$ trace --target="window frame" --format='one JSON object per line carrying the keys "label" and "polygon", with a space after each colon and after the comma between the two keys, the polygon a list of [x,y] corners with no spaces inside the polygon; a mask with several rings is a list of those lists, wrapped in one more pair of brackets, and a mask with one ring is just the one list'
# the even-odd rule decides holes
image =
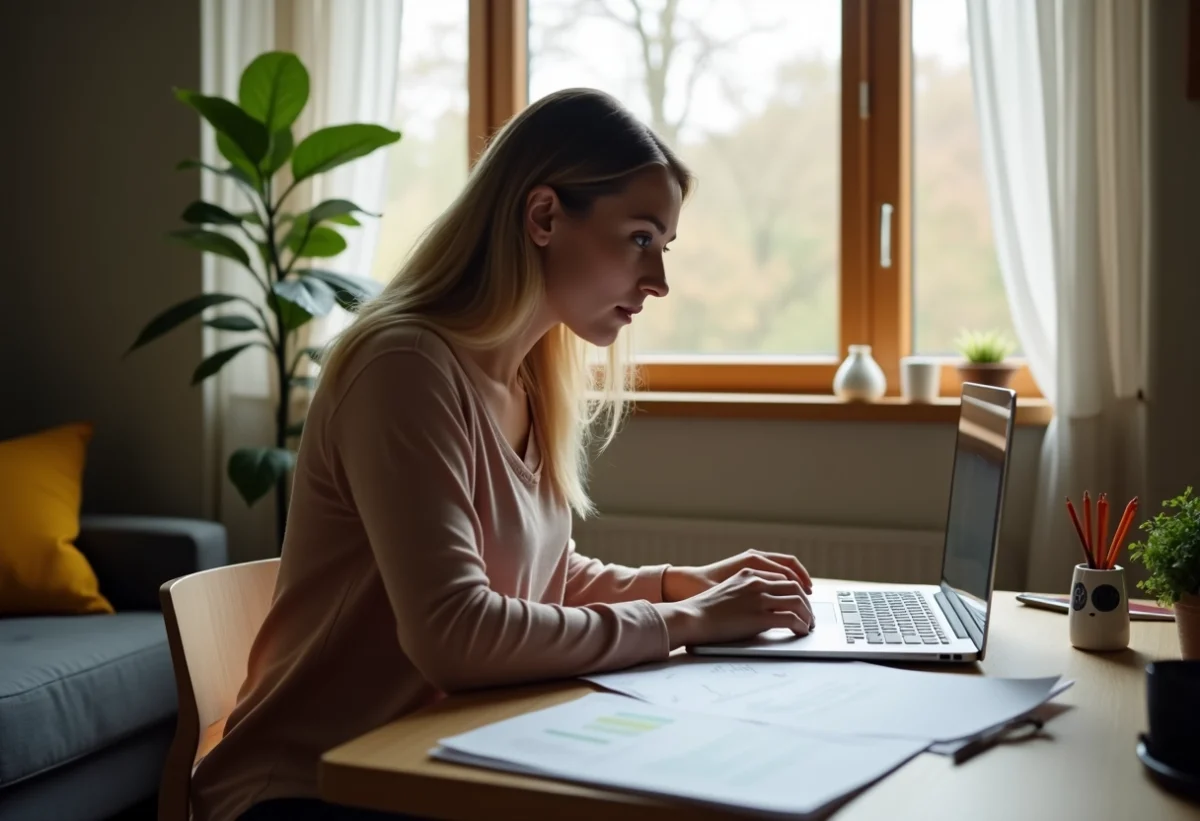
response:
{"label": "window frame", "polygon": [[[839,262],[839,354],[835,356],[639,356],[640,388],[655,392],[831,395],[835,371],[852,344],[868,344],[887,378],[887,396],[900,396],[900,360],[912,353],[912,97],[911,0],[842,0],[842,82]],[[468,92],[469,161],[472,165],[492,133],[528,104],[527,40],[528,0],[469,0]],[[1042,397],[1025,360],[1013,359],[1019,367],[1011,386],[1023,397]],[[954,368],[956,357],[941,357],[941,396],[957,397],[961,381]],[[882,205],[892,204],[891,265],[880,264]]]}

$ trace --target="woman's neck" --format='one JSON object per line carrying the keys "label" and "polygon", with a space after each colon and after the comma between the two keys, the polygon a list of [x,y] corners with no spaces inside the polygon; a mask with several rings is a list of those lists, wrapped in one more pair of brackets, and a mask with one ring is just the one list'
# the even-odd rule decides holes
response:
{"label": "woman's neck", "polygon": [[498,384],[515,391],[519,388],[518,375],[520,367],[534,346],[555,324],[544,309],[540,309],[524,331],[506,344],[491,349],[462,349],[461,354],[467,357],[489,378]]}

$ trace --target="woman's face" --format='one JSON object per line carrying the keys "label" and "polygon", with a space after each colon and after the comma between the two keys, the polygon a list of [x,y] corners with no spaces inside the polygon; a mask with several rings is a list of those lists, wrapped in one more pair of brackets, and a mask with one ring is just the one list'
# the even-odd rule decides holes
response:
{"label": "woman's face", "polygon": [[540,185],[531,192],[526,203],[526,228],[534,242],[541,250],[548,308],[552,319],[567,326],[580,337],[599,347],[613,344],[621,328],[630,323],[648,297],[665,297],[668,291],[663,256],[675,235],[682,202],[681,187],[666,168],[654,165],[636,173],[622,192],[597,198],[586,215],[578,218],[565,212],[552,188]]}

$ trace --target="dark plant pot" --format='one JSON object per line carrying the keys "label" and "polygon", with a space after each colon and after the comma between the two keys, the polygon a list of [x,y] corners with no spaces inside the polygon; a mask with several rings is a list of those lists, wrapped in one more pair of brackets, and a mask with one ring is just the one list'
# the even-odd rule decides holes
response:
{"label": "dark plant pot", "polygon": [[1191,660],[1200,659],[1200,595],[1188,594],[1181,597],[1174,607],[1176,620],[1180,643],[1181,657],[1185,660]]}
{"label": "dark plant pot", "polygon": [[1007,388],[1017,370],[1017,366],[1005,363],[977,363],[965,362],[958,365],[957,369],[963,381],[1003,388]]}

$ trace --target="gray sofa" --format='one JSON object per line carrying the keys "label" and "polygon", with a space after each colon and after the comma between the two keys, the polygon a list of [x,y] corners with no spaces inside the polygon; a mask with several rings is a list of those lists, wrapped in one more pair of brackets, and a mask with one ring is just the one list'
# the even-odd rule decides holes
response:
{"label": "gray sofa", "polygon": [[218,523],[187,519],[128,516],[84,516],[77,545],[97,573],[101,590],[117,611],[114,615],[61,616],[0,618],[0,821],[101,821],[155,794],[162,765],[173,734],[177,704],[173,670],[158,598],[158,588],[165,580],[227,563],[226,532]]}

